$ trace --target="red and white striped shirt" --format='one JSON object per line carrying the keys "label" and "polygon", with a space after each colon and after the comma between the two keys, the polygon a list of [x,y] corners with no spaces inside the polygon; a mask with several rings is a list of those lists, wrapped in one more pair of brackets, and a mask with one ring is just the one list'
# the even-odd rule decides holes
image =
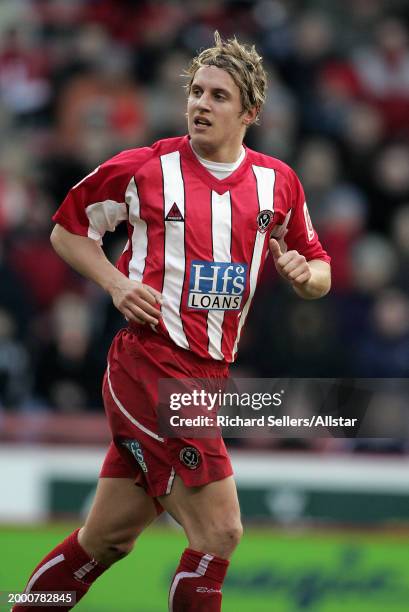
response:
{"label": "red and white striped shirt", "polygon": [[281,161],[246,148],[244,160],[231,175],[222,180],[216,178],[198,161],[186,136],[158,141],[153,146],[125,151],[104,163],[71,189],[53,219],[72,233],[87,236],[101,242],[105,231],[113,231],[122,220],[127,222],[129,240],[117,264],[118,268],[131,279],[142,282],[160,291],[163,295],[162,318],[157,330],[167,335],[178,345],[203,357],[230,362],[234,360],[240,336],[268,252],[268,238],[272,235],[278,239],[283,250],[296,249],[308,259],[330,260],[320,243],[310,220],[302,186],[293,170]]}

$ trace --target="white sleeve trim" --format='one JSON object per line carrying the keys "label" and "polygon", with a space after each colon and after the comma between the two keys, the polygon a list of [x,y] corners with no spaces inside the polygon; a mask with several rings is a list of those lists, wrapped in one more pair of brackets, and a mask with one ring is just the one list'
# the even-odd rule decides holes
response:
{"label": "white sleeve trim", "polygon": [[126,204],[112,200],[105,200],[105,201],[94,203],[86,207],[85,211],[89,221],[88,237],[101,242],[106,231],[110,231],[113,232],[118,224],[122,221],[128,219],[128,214]]}

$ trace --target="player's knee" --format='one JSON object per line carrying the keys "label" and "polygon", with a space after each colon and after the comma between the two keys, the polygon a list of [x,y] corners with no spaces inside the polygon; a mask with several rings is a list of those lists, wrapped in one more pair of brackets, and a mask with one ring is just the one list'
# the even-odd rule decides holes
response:
{"label": "player's knee", "polygon": [[228,525],[223,528],[221,533],[222,537],[226,544],[226,545],[231,552],[237,547],[242,537],[243,533],[243,529],[240,519],[236,522]]}
{"label": "player's knee", "polygon": [[223,558],[229,558],[238,545],[243,534],[243,528],[239,519],[231,522],[219,522],[210,526],[199,536],[200,542],[200,548]]}
{"label": "player's knee", "polygon": [[108,532],[100,533],[102,532],[95,533],[84,528],[80,531],[79,541],[87,553],[103,565],[109,566],[127,556],[133,550],[135,542],[135,537],[126,536]]}

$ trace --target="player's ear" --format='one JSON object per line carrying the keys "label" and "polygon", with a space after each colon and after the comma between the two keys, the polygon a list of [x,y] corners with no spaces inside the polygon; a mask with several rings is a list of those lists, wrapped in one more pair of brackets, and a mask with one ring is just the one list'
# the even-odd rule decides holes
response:
{"label": "player's ear", "polygon": [[247,110],[243,113],[243,122],[246,127],[248,127],[255,122],[257,118],[258,110],[256,107],[252,107],[251,109]]}

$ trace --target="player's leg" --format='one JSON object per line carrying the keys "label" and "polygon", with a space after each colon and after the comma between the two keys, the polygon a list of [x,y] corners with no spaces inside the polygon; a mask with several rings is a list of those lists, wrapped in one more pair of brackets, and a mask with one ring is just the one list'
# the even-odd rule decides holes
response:
{"label": "player's leg", "polygon": [[187,487],[180,477],[176,477],[170,494],[159,498],[161,505],[183,526],[190,546],[184,552],[172,582],[169,595],[169,612],[220,612],[222,597],[221,590],[231,556],[239,542],[242,534],[239,505],[235,481],[232,476],[198,487]]}
{"label": "player's leg", "polygon": [[[140,486],[135,486],[133,478],[100,478],[93,506],[83,528],[75,531],[47,555],[36,567],[30,577],[26,587],[26,592],[47,591],[75,591],[77,601],[84,596],[92,584],[110,565],[122,558],[131,551],[137,537],[158,515],[155,503]],[[29,612],[30,608],[20,605],[13,607],[13,612]],[[74,606],[69,605],[65,607],[57,607],[60,611],[69,610]],[[37,607],[36,610],[49,610],[49,607]]]}
{"label": "player's leg", "polygon": [[143,488],[135,485],[133,479],[125,478],[100,478],[94,502],[84,525],[80,530],[78,536],[79,543],[88,555],[104,566],[108,567],[131,552],[138,536],[158,515],[153,499],[148,496]]}
{"label": "player's leg", "polygon": [[242,527],[240,517],[240,510],[235,482],[233,476],[198,487],[187,487],[180,477],[176,476],[170,494],[158,498],[161,504],[184,528],[190,547],[198,551],[211,554],[229,559],[240,540],[242,533]]}

